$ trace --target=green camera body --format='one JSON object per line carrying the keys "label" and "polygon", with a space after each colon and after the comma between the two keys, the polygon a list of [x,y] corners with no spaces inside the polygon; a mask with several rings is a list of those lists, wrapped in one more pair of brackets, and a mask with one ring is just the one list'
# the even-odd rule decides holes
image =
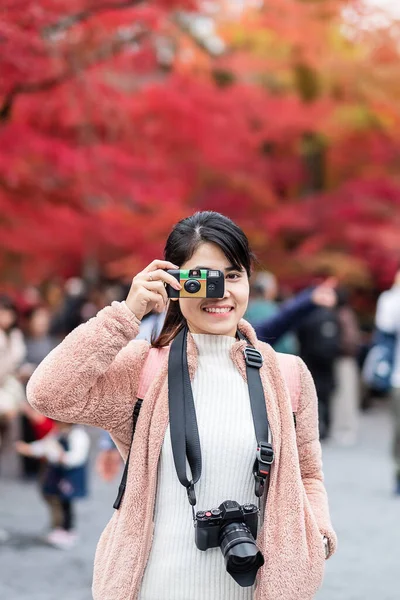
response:
{"label": "green camera body", "polygon": [[166,288],[169,298],[215,298],[220,299],[224,297],[225,289],[225,280],[224,275],[220,270],[202,269],[192,269],[190,270],[168,270],[167,272],[177,279],[182,286],[182,290],[176,290],[167,284]]}

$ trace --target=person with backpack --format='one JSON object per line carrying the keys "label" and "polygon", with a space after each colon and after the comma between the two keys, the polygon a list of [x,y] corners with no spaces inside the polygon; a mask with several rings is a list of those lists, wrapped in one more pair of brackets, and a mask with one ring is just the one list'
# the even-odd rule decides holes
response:
{"label": "person with backpack", "polygon": [[[109,431],[127,462],[113,516],[102,535],[96,552],[92,598],[114,600],[203,600],[211,598],[222,600],[312,600],[323,581],[325,560],[336,551],[337,540],[330,518],[322,471],[315,386],[305,364],[297,357],[277,354],[267,343],[259,342],[252,327],[242,319],[247,306],[253,257],[244,232],[228,218],[215,212],[200,212],[177,223],[166,241],[164,260],[155,260],[134,277],[126,302],[114,302],[71,333],[40,365],[28,383],[28,398],[34,408],[54,418],[93,425]],[[152,343],[134,340],[145,313],[167,307],[167,314],[160,336]]]}
{"label": "person with backpack", "polygon": [[[250,282],[250,292],[249,303],[244,317],[256,330],[259,339],[262,339],[257,330],[258,325],[264,326],[268,331],[268,322],[280,312],[281,307],[277,300],[278,292],[278,283],[274,274],[264,271],[258,273],[253,276]],[[271,339],[264,340],[273,345],[276,352],[281,352],[289,354],[298,354],[298,347],[297,340],[293,332],[289,330],[288,332],[280,336],[279,339]]]}
{"label": "person with backpack", "polygon": [[268,342],[276,351],[291,354],[298,354],[298,344],[294,333],[305,318],[320,306],[331,308],[337,304],[337,295],[335,290],[338,280],[334,277],[327,277],[318,285],[301,292],[279,305],[270,299],[275,293],[276,280],[272,274],[267,272],[260,272],[254,279],[253,288],[250,283],[250,295],[249,304],[244,317],[254,328],[259,340]]}
{"label": "person with backpack", "polygon": [[379,368],[385,372],[379,373],[380,379],[384,382],[388,380],[387,385],[390,391],[394,430],[393,437],[393,454],[395,465],[395,494],[400,496],[400,267],[395,275],[392,288],[382,293],[378,300],[375,321],[377,329],[381,337],[385,339],[385,364],[382,360]]}
{"label": "person with backpack", "polygon": [[331,400],[335,385],[334,364],[340,353],[340,327],[337,309],[324,306],[320,306],[303,319],[296,331],[300,346],[300,355],[310,371],[312,375],[316,388],[318,400],[319,426],[320,439],[324,440],[329,436],[331,423]]}

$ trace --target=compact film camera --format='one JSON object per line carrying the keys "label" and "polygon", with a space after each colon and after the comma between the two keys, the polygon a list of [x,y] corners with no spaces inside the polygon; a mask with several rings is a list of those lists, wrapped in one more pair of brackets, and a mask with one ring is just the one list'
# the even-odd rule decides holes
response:
{"label": "compact film camera", "polygon": [[177,279],[182,286],[182,290],[176,290],[169,285],[166,286],[167,294],[170,298],[224,298],[225,286],[224,274],[220,270],[200,269],[192,269],[190,270],[168,270],[167,272]]}
{"label": "compact film camera", "polygon": [[258,517],[259,509],[253,504],[239,505],[236,501],[224,501],[218,508],[207,511],[200,511],[196,513],[195,526],[195,541],[197,548],[204,551],[219,546],[223,555],[227,571],[240,586],[245,587],[253,585],[259,568],[264,564],[264,559],[262,554],[256,546],[255,539],[257,535]]}

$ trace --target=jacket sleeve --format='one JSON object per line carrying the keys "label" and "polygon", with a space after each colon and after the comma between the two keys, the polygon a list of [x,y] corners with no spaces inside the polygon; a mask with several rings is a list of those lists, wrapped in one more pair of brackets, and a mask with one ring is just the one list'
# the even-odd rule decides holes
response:
{"label": "jacket sleeve", "polygon": [[263,322],[256,325],[255,329],[258,339],[273,345],[286,333],[297,328],[300,321],[310,313],[316,305],[311,300],[312,290],[308,289],[281,305],[280,310],[270,318]]}
{"label": "jacket sleeve", "polygon": [[54,419],[66,422],[87,424],[105,429],[111,432],[123,441],[129,441],[131,426],[132,409],[143,363],[148,352],[149,344],[145,341],[127,343],[139,333],[139,323],[124,303],[113,302],[111,306],[104,308],[94,317],[71,332],[42,362],[32,375],[27,387],[27,397],[30,404],[39,412]]}
{"label": "jacket sleeve", "polygon": [[311,374],[303,361],[298,358],[300,371],[300,391],[298,411],[296,415],[296,432],[301,474],[303,484],[312,510],[322,535],[326,536],[329,541],[329,557],[335,552],[337,544],[337,538],[332,525],[330,517],[327,493],[324,484],[324,478],[322,468],[322,456],[321,445],[319,441],[317,396],[314,383]]}

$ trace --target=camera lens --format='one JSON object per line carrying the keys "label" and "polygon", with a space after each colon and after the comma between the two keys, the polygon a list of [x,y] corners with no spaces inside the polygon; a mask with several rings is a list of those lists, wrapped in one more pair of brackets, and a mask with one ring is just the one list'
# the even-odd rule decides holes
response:
{"label": "camera lens", "polygon": [[196,293],[201,290],[201,286],[200,282],[194,279],[188,279],[184,284],[184,288],[186,292],[191,293]]}
{"label": "camera lens", "polygon": [[249,528],[243,523],[238,522],[234,523],[231,522],[222,528],[220,535],[220,546],[225,562],[227,571],[240,586],[245,587],[253,585],[259,568],[264,564],[264,559],[261,553],[257,547]]}

